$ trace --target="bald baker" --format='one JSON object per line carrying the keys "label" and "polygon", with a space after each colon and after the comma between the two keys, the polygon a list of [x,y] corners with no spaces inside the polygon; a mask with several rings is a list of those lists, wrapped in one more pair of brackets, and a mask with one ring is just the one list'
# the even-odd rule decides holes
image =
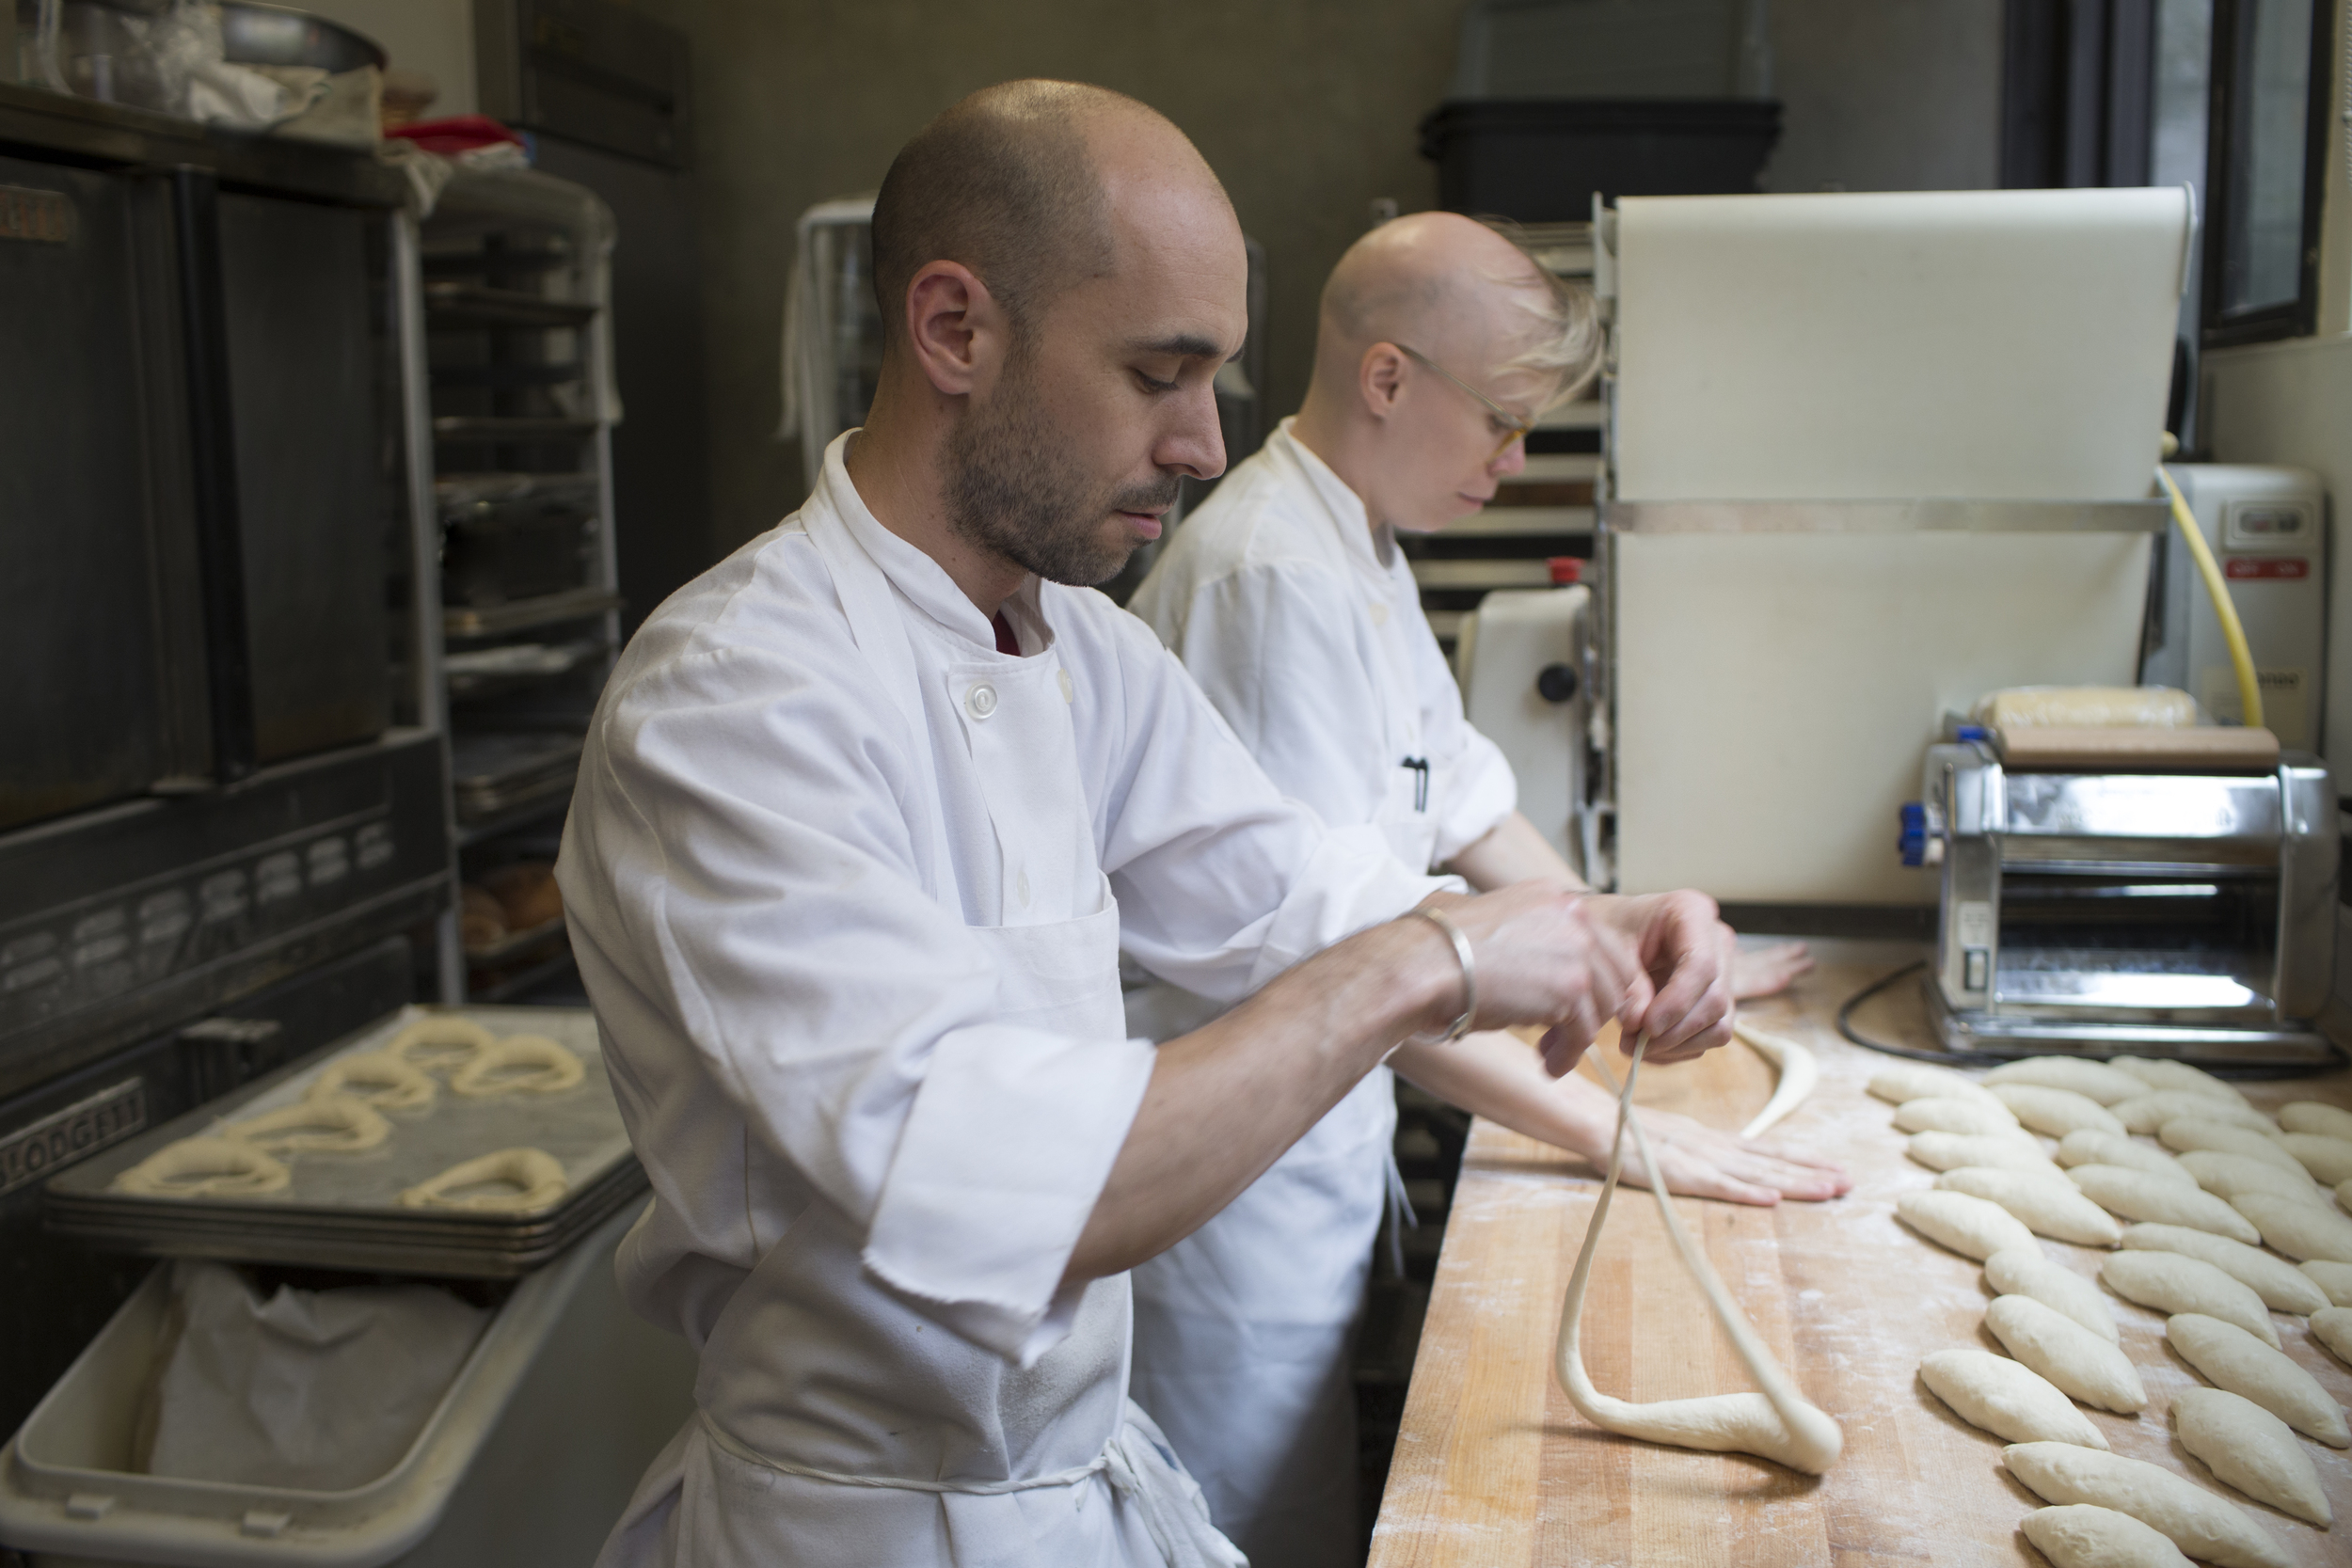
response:
{"label": "bald baker", "polygon": [[[1652,1054],[1684,1059],[1728,1038],[1728,936],[1705,898],[1586,899],[1549,884],[1466,898],[1400,864],[1373,833],[1331,829],[1276,789],[1149,630],[1090,590],[1157,530],[1181,478],[1222,469],[1211,380],[1244,334],[1245,248],[1226,195],[1184,137],[1151,109],[1099,88],[1031,81],[988,89],[946,110],[901,150],[878,196],[872,234],[886,343],[869,423],[833,444],[806,505],[663,604],[619,661],[590,732],[558,873],[619,1104],[654,1195],[616,1261],[627,1300],[699,1350],[698,1411],[651,1467],[601,1559],[619,1564],[1228,1564],[1242,1560],[1126,1388],[1132,1270],[1229,1203],[1406,1037],[1528,1021],[1549,1026],[1551,1067],[1564,1071],[1612,1014],[1652,1035]],[[1240,1004],[1210,1026],[1153,1045],[1124,1031],[1117,960],[1122,943],[1162,976]]]}
{"label": "bald baker", "polygon": [[[1477,888],[1584,885],[1517,807],[1513,772],[1496,746],[1470,727],[1395,536],[1434,531],[1478,511],[1525,462],[1523,438],[1538,414],[1587,382],[1601,344],[1590,296],[1565,286],[1500,232],[1455,214],[1427,213],[1390,222],[1359,240],[1335,268],[1322,298],[1313,377],[1304,404],[1185,521],[1129,606],[1175,651],[1274,783],[1338,826],[1375,831],[1406,872],[1452,871]],[[1217,1524],[1258,1562],[1313,1568],[1358,1560],[1351,1343],[1385,1202],[1402,1196],[1392,1153],[1396,1112],[1390,1069],[1374,1069],[1231,1206],[1136,1274],[1136,1339],[1133,1390],[1203,1487]],[[1441,1048],[1407,1043],[1390,1061],[1395,1071],[1454,1104],[1597,1162],[1605,1158],[1614,1122],[1613,1098],[1584,1077],[1552,1078],[1535,1053],[1508,1035],[1477,1034]],[[1834,1197],[1851,1185],[1841,1169],[1806,1152],[1770,1148],[1667,1112],[1644,1116],[1671,1190],[1754,1204]],[[1735,994],[1765,995],[1810,965],[1802,947],[1779,946],[1734,968]],[[1217,1004],[1159,988],[1142,997],[1136,1023],[1214,1016]]]}

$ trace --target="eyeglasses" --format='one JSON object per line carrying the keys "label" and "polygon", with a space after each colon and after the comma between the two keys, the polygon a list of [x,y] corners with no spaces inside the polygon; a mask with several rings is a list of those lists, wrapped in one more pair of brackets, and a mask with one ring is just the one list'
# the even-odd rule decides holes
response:
{"label": "eyeglasses", "polygon": [[1512,445],[1527,436],[1536,426],[1536,418],[1521,416],[1508,409],[1485,393],[1455,376],[1428,356],[1406,345],[1392,343],[1399,352],[1448,381],[1486,407],[1497,424],[1508,431],[1486,460],[1487,466],[1498,461]]}

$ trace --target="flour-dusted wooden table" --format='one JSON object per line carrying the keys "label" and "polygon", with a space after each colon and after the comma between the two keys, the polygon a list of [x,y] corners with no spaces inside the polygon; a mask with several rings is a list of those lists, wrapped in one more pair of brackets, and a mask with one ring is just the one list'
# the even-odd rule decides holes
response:
{"label": "flour-dusted wooden table", "polygon": [[[1759,1459],[1668,1449],[1603,1433],[1576,1415],[1550,1374],[1559,1304],[1599,1186],[1597,1174],[1556,1150],[1480,1121],[1468,1148],[1370,1559],[1372,1568],[1581,1568],[1586,1565],[2045,1564],[2017,1529],[2037,1501],[1999,1466],[2000,1441],[1960,1421],[1916,1381],[1919,1358],[1939,1348],[2001,1348],[1980,1326],[1989,1293],[1978,1264],[1929,1243],[1894,1219],[1895,1198],[1933,1180],[1906,1158],[1888,1106],[1864,1091],[1884,1056],[1846,1044],[1833,1028],[1838,1002],[1916,952],[1887,944],[1816,943],[1826,961],[1789,996],[1745,1009],[1752,1022],[1806,1042],[1821,1060],[1821,1082],[1809,1101],[1770,1135],[1839,1157],[1857,1180],[1846,1199],[1768,1210],[1683,1199],[1678,1210],[1766,1341],[1845,1433],[1844,1454],[1824,1479],[1808,1478]],[[1619,1193],[1595,1267],[1583,1335],[1588,1370],[1602,1391],[1642,1402],[1751,1387],[1743,1368],[1676,1259],[1651,1197],[1631,1187]],[[2352,1457],[2306,1440],[2338,1518],[2328,1533],[2224,1489],[2173,1440],[2167,1414],[2172,1393],[2201,1382],[2164,1343],[2161,1315],[2110,1297],[2152,1403],[2137,1419],[2090,1412],[2117,1452],[2164,1465],[2249,1508],[2299,1565],[2352,1564]],[[1737,1043],[1692,1065],[1645,1070],[1637,1101],[1735,1129],[1762,1105],[1774,1083],[1770,1066]],[[1856,1019],[1873,1037],[1930,1043],[1915,985],[1904,981]],[[2301,1319],[2273,1315],[2288,1353],[2340,1401],[2352,1405],[2352,1372],[2311,1338]],[[2260,1107],[2313,1098],[2352,1109],[2352,1072],[2322,1079],[2242,1085]],[[2094,1278],[2100,1251],[2046,1242],[2048,1255]]]}

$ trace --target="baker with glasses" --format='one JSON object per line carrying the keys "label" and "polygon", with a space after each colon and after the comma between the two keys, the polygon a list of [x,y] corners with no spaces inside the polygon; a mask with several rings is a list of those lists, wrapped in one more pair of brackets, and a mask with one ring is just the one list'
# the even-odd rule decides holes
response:
{"label": "baker with glasses", "polygon": [[[1340,261],[1323,293],[1313,375],[1304,404],[1183,524],[1129,606],[1177,654],[1277,785],[1338,827],[1373,825],[1410,871],[1451,870],[1483,890],[1537,879],[1583,885],[1517,807],[1514,777],[1499,749],[1470,727],[1395,535],[1434,532],[1478,512],[1526,462],[1524,441],[1543,412],[1584,386],[1597,366],[1601,341],[1594,306],[1498,231],[1458,215],[1430,213],[1392,221],[1361,238]],[[1219,1216],[1135,1273],[1136,1336],[1131,1388],[1205,1490],[1216,1524],[1256,1561],[1306,1568],[1359,1560],[1350,1344],[1384,1208],[1403,1196],[1393,1162],[1394,1086],[1385,1069],[1370,1075]],[[1397,1051],[1392,1069],[1453,1103],[1592,1159],[1604,1156],[1615,1115],[1612,1098],[1582,1077],[1549,1078],[1534,1051],[1501,1033]],[[1851,1184],[1839,1167],[1801,1151],[1772,1149],[1665,1113],[1645,1114],[1672,1190],[1755,1204],[1836,1196]],[[1216,1009],[1162,985],[1131,998],[1130,1032],[1165,1038]],[[1810,965],[1801,947],[1747,955],[1733,975],[1739,995],[1770,994]]]}

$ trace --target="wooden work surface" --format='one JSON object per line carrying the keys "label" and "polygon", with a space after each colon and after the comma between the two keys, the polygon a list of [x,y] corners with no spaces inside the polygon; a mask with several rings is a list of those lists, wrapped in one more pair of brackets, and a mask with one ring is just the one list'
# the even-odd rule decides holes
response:
{"label": "wooden work surface", "polygon": [[[1833,1027],[1837,1003],[1914,953],[1887,944],[1834,943],[1791,996],[1743,1009],[1749,1022],[1805,1042],[1819,1056],[1822,1079],[1811,1098],[1768,1136],[1841,1158],[1857,1182],[1840,1201],[1764,1209],[1681,1198],[1678,1211],[1770,1347],[1844,1431],[1845,1451],[1825,1478],[1810,1478],[1757,1458],[1666,1449],[1598,1431],[1574,1412],[1550,1372],[1559,1307],[1599,1185],[1598,1175],[1563,1153],[1481,1120],[1474,1128],[1455,1197],[1370,1559],[1372,1568],[1576,1568],[1581,1565],[1863,1563],[2047,1564],[2017,1529],[2037,1500],[2000,1467],[2000,1440],[1961,1422],[1916,1380],[1920,1357],[1938,1349],[2001,1346],[1980,1326],[1990,1292],[1978,1263],[1931,1244],[1895,1220],[1894,1199],[1934,1177],[1908,1160],[1889,1105],[1866,1095],[1867,1078],[1889,1058],[1846,1044]],[[1614,1200],[1586,1302],[1582,1344],[1590,1375],[1601,1390],[1638,1402],[1748,1388],[1752,1382],[1675,1256],[1651,1196],[1629,1186]],[[2164,1465],[2244,1504],[2301,1565],[2352,1564],[2352,1457],[2307,1440],[2338,1521],[2328,1533],[2223,1488],[2172,1439],[2167,1415],[2172,1392],[2201,1381],[2165,1345],[2161,1315],[2109,1296],[2152,1403],[2137,1419],[2090,1412],[2117,1452]],[[1774,1082],[1771,1067],[1737,1042],[1692,1065],[1644,1070],[1636,1101],[1734,1130],[1762,1107]],[[1915,987],[1908,980],[1860,1011],[1856,1023],[1874,1037],[1931,1044]],[[2311,1338],[2302,1319],[2273,1314],[2287,1352],[2340,1401],[2352,1405],[2352,1373]],[[2352,1072],[2319,1080],[2242,1085],[2259,1107],[2312,1098],[2352,1109]],[[2101,1252],[2046,1241],[2047,1254],[2094,1279]]]}

